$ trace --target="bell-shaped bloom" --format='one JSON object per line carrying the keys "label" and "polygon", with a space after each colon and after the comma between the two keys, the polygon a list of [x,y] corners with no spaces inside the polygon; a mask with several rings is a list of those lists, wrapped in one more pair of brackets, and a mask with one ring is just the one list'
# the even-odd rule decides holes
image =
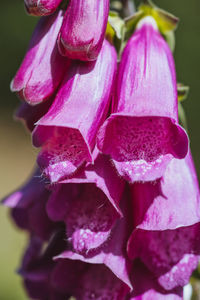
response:
{"label": "bell-shaped bloom", "polygon": [[40,172],[36,171],[26,184],[20,189],[10,195],[3,200],[3,204],[11,208],[12,217],[18,227],[22,229],[27,230],[32,234],[36,235],[44,240],[48,239],[53,230],[56,228],[56,224],[51,221],[48,217],[45,209],[47,201],[50,195],[50,193],[45,187],[44,179],[42,179]]}
{"label": "bell-shaped bloom", "polygon": [[106,154],[110,155],[120,175],[129,181],[147,181],[154,180],[162,176],[168,163],[173,157],[181,159],[186,156],[188,149],[188,141],[187,134],[178,124],[177,95],[176,79],[174,63],[172,54],[166,42],[158,31],[156,23],[152,17],[146,17],[140,21],[135,32],[128,42],[124,50],[119,68],[118,77],[116,85],[116,95],[111,116],[106,121],[99,131],[98,136],[97,143],[99,150]]}
{"label": "bell-shaped bloom", "polygon": [[42,16],[51,14],[56,11],[57,7],[58,7],[62,0],[28,0],[24,0],[25,7],[28,13],[35,16]]}
{"label": "bell-shaped bloom", "polygon": [[119,208],[119,204],[123,191],[124,183],[117,175],[113,169],[111,164],[108,159],[102,155],[98,155],[93,165],[87,166],[73,178],[67,180],[53,188],[52,194],[47,204],[47,211],[50,218],[54,221],[64,221],[66,225],[66,232],[68,240],[75,252],[80,253],[84,255],[101,246],[109,238],[112,229],[117,219],[121,216],[121,212]]}
{"label": "bell-shaped bloom", "polygon": [[131,260],[132,259],[140,258],[141,260],[153,274],[157,279],[160,286],[169,291],[176,288],[185,286],[188,283],[193,270],[197,267],[200,256],[200,223],[191,226],[183,227],[174,230],[154,231],[150,231],[138,229],[134,230],[128,242],[128,254]]}
{"label": "bell-shaped bloom", "polygon": [[109,9],[109,0],[72,0],[70,2],[65,15],[58,39],[58,44],[59,50],[62,55],[67,56],[72,59],[77,59],[85,61],[89,61],[96,60],[102,46],[103,41],[107,24]]}
{"label": "bell-shaped bloom", "polygon": [[200,221],[200,198],[198,182],[191,155],[189,152],[185,159],[177,160],[179,159],[172,159],[167,168],[162,178],[152,182],[147,182],[143,183],[139,182],[134,183],[131,187],[134,221],[134,225],[141,229],[148,230],[160,230],[175,229],[179,227],[192,225]]}
{"label": "bell-shaped bloom", "polygon": [[[127,242],[129,237],[132,230],[132,223],[130,217],[130,211],[126,205],[126,189],[122,199],[122,206],[123,218],[117,220],[114,225],[110,234],[109,238],[99,247],[93,251],[78,253],[77,249],[68,249],[55,258],[66,258],[74,260],[80,260],[92,264],[103,264],[107,267],[122,281],[126,284],[129,290],[132,290],[132,285],[129,278],[132,262],[127,258],[126,248]],[[107,218],[108,209],[105,215],[101,216],[102,224],[107,224],[103,221]],[[79,238],[81,239],[85,238],[86,241],[87,237],[88,236],[84,236],[87,231],[86,229],[85,233],[83,227],[83,235]],[[95,218],[100,217],[96,217],[97,213],[93,213]],[[93,221],[93,224],[97,224],[98,219],[97,222]],[[103,214],[102,210],[100,213]],[[98,208],[101,209],[101,206]],[[84,218],[84,215],[81,216]],[[98,230],[98,227],[95,228]]]}
{"label": "bell-shaped bloom", "polygon": [[99,128],[102,124],[106,117],[108,112],[110,101],[110,96],[112,89],[112,85],[115,73],[117,60],[115,49],[105,40],[98,58],[95,62],[90,62],[86,63],[80,62],[75,62],[71,67],[64,80],[53,104],[46,115],[37,122],[37,126],[33,132],[33,144],[37,147],[43,147],[38,157],[38,163],[43,172],[53,182],[59,181],[72,174],[85,162],[92,162],[91,152],[95,145],[96,135]]}
{"label": "bell-shaped bloom", "polygon": [[40,103],[50,97],[55,91],[63,78],[67,68],[69,61],[60,55],[58,51],[56,41],[63,19],[63,14],[61,10],[59,12],[51,16],[41,18],[38,23],[33,34],[27,53],[20,67],[11,84],[11,90],[18,93],[21,99],[22,99],[33,105]]}
{"label": "bell-shaped bloom", "polygon": [[32,132],[35,127],[35,123],[48,112],[48,110],[50,107],[53,101],[53,97],[47,101],[44,102],[34,106],[32,106],[25,102],[21,103],[16,111],[14,116],[17,120],[21,120],[24,123],[28,130]]}

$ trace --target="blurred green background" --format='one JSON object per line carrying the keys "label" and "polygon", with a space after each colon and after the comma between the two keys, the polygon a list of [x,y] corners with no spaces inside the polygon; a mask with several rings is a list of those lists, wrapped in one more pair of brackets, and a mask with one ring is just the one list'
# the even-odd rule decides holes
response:
{"label": "blurred green background", "polygon": [[[0,167],[1,165],[0,180],[1,185],[0,192],[0,199],[22,184],[30,173],[33,167],[36,155],[36,150],[32,148],[30,137],[21,124],[16,122],[12,118],[13,112],[16,108],[19,101],[15,95],[10,93],[9,86],[11,80],[20,64],[25,52],[32,31],[37,21],[37,18],[27,16],[23,7],[23,0],[17,0],[13,1],[1,0],[0,21],[0,27],[1,53],[0,57],[1,63],[0,81],[1,85],[0,118]],[[190,92],[189,97],[184,104],[187,115],[191,146],[198,173],[200,176],[200,162],[199,158],[200,142],[199,136],[200,116],[199,117],[200,103],[199,95],[200,87],[200,0],[156,0],[157,5],[173,13],[180,18],[180,23],[176,35],[176,45],[175,56],[178,80],[190,86]],[[23,290],[19,276],[14,273],[18,266],[22,251],[25,246],[26,240],[26,235],[14,227],[8,217],[8,210],[1,206],[0,214],[0,300],[21,300],[28,299]]]}

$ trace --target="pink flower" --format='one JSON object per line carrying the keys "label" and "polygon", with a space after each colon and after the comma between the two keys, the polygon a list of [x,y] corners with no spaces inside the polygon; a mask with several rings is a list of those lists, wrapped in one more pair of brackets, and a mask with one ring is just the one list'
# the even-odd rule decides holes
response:
{"label": "pink flower", "polygon": [[103,41],[107,24],[109,9],[109,0],[71,0],[67,9],[58,39],[59,50],[62,55],[67,56],[72,59],[77,59],[81,60],[86,61],[96,60],[102,46]]}
{"label": "pink flower", "polygon": [[71,66],[50,109],[46,115],[37,122],[37,126],[33,132],[33,144],[37,147],[43,147],[38,157],[38,163],[45,175],[49,177],[52,182],[58,181],[74,173],[83,163],[92,161],[92,157],[91,153],[94,149],[97,131],[105,119],[107,115],[110,103],[110,99],[112,88],[112,84],[116,69],[116,53],[114,48],[105,40],[102,48],[97,60],[89,63],[75,62]]}
{"label": "pink flower", "polygon": [[11,84],[11,90],[15,92],[24,100],[33,105],[37,104],[49,98],[55,91],[63,78],[64,74],[67,70],[68,63],[69,63],[67,59],[62,57],[57,50],[56,39],[62,23],[63,17],[62,10],[57,13],[48,17],[42,17],[38,23],[34,32],[26,55],[20,67]]}
{"label": "pink flower", "polygon": [[52,194],[47,203],[47,211],[50,219],[54,221],[64,221],[66,225],[66,232],[69,242],[72,246],[75,252],[80,253],[84,255],[99,247],[101,245],[109,238],[112,229],[116,221],[122,214],[119,205],[124,187],[124,182],[118,177],[108,159],[102,155],[97,155],[93,165],[88,165],[77,173],[75,177],[64,181],[53,189]]}
{"label": "pink flower", "polygon": [[135,32],[127,44],[123,53],[118,74],[118,79],[116,85],[116,96],[111,115],[101,128],[98,134],[97,144],[100,151],[111,156],[119,174],[127,180],[132,182],[140,180],[145,181],[153,180],[162,176],[165,169],[170,160],[174,157],[180,159],[186,156],[188,149],[188,141],[187,134],[178,124],[177,97],[177,92],[175,70],[173,58],[170,50],[166,42],[158,31],[156,23],[152,17],[146,17],[139,23]]}

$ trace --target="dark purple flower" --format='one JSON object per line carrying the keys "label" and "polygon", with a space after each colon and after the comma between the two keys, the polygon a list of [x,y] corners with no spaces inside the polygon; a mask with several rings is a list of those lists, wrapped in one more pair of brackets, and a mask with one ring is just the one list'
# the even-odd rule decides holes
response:
{"label": "dark purple flower", "polygon": [[52,232],[56,228],[56,224],[51,221],[48,217],[45,209],[47,201],[51,193],[45,188],[45,183],[39,171],[36,171],[31,177],[27,183],[20,189],[10,195],[3,200],[3,204],[11,208],[12,217],[16,224],[18,226],[22,229],[28,230],[32,234],[36,235],[42,239],[48,239]]}

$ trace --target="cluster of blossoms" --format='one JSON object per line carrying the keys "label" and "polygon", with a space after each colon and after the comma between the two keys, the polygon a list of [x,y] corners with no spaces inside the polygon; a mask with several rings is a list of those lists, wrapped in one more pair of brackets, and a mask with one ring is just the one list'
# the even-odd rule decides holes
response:
{"label": "cluster of blossoms", "polygon": [[70,0],[65,12],[60,0],[25,0],[25,5],[29,13],[42,16],[34,32],[26,55],[11,85],[11,89],[16,92],[23,101],[16,113],[17,118],[22,119],[32,135],[33,146],[41,148],[37,160],[38,166],[30,180],[19,190],[4,199],[4,204],[12,208],[11,213],[16,224],[30,233],[30,241],[19,270],[30,298],[45,300],[66,300],[73,296],[78,300],[183,300],[183,288],[188,282],[193,271],[197,266],[200,254],[200,203],[198,183],[189,147],[187,132],[178,124],[177,84],[173,58],[170,48],[160,32],[156,19],[149,15],[139,18],[132,35],[125,46],[119,63],[117,65],[117,53],[112,43],[105,38],[109,12],[109,0]]}

